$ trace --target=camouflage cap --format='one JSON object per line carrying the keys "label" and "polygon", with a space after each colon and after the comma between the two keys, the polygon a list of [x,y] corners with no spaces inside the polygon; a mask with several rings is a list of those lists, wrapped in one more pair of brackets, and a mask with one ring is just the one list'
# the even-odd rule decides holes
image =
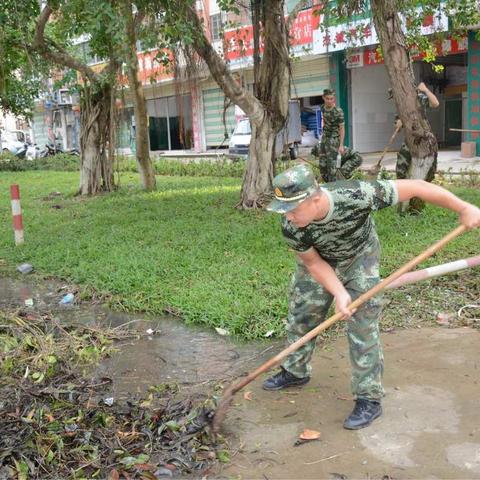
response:
{"label": "camouflage cap", "polygon": [[318,190],[318,184],[312,171],[306,164],[299,164],[277,175],[273,181],[273,186],[275,198],[267,207],[267,210],[283,214],[295,208],[314,193]]}
{"label": "camouflage cap", "polygon": [[333,89],[327,88],[323,90],[323,96],[331,95],[335,95],[335,91]]}

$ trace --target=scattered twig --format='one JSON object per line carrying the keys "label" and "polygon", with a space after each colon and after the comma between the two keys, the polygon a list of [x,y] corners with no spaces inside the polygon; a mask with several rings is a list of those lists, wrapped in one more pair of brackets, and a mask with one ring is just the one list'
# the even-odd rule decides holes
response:
{"label": "scattered twig", "polygon": [[317,464],[322,462],[327,461],[345,454],[348,452],[343,452],[341,453],[329,456],[313,462],[309,462],[303,464],[305,465],[312,465]]}

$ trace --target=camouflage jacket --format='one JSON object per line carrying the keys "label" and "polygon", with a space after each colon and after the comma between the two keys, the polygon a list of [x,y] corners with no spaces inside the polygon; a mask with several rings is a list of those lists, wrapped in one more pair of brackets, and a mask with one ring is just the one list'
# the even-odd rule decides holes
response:
{"label": "camouflage jacket", "polygon": [[321,190],[329,197],[330,209],[325,218],[301,228],[295,226],[284,217],[282,219],[282,233],[287,243],[294,251],[304,252],[314,247],[326,261],[334,261],[347,259],[353,257],[365,249],[376,236],[375,225],[370,213],[398,203],[398,194],[394,181],[373,181],[369,182],[354,180],[323,184]]}
{"label": "camouflage jacket", "polygon": [[323,104],[321,107],[323,127],[323,136],[339,136],[339,126],[344,123],[344,115],[343,110],[339,107],[335,106],[331,109],[327,110]]}
{"label": "camouflage jacket", "polygon": [[[422,114],[425,119],[427,118],[427,109],[431,109],[430,104],[430,102],[428,96],[422,92],[418,92],[417,96],[421,107]],[[395,115],[395,120],[397,120],[400,118],[398,114]]]}

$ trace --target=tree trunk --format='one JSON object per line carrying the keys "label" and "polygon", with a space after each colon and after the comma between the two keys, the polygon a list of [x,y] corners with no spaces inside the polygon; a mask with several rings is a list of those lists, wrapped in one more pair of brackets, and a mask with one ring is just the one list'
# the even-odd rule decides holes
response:
{"label": "tree trunk", "polygon": [[123,10],[126,17],[126,34],[128,42],[127,51],[127,69],[130,88],[134,103],[134,109],[136,136],[136,158],[143,188],[148,191],[155,190],[156,186],[155,174],[152,162],[149,153],[149,134],[148,129],[146,101],[142,84],[138,78],[138,61],[136,53],[136,45],[135,22],[132,12],[130,1],[125,1]]}
{"label": "tree trunk", "polygon": [[[436,167],[435,160],[438,148],[437,140],[431,130],[429,123],[424,117],[418,99],[414,76],[406,43],[406,39],[401,27],[401,22],[398,14],[396,0],[372,0],[371,3],[374,22],[382,50],[388,75],[391,83],[393,95],[398,114],[402,122],[404,130],[406,143],[411,153],[412,163],[409,173],[409,178],[417,178],[432,181],[434,177]],[[420,199],[411,199],[409,210],[420,211],[424,205]]]}
{"label": "tree trunk", "polygon": [[[82,89],[81,104],[80,131],[80,187],[79,194],[84,195],[90,195],[102,192],[109,192],[114,188],[113,168],[113,156],[108,154],[108,144],[110,140],[110,130],[111,100],[112,90],[110,85],[106,84],[100,85],[94,83],[94,87],[86,86]],[[97,88],[96,92],[92,92],[92,88]]]}
{"label": "tree trunk", "polygon": [[[254,208],[261,207],[271,192],[271,186],[274,174],[275,150],[275,141],[277,134],[283,127],[287,120],[290,89],[290,65],[289,61],[287,28],[284,16],[284,0],[274,0],[267,7],[262,3],[261,19],[256,15],[255,21],[262,20],[263,35],[266,40],[261,61],[256,63],[254,75],[256,79],[255,92],[256,96],[261,102],[265,109],[262,117],[250,118],[252,125],[252,132],[246,171],[243,180],[240,205],[244,208]],[[260,28],[259,22],[256,28]]]}
{"label": "tree trunk", "polygon": [[274,160],[275,142],[276,134],[270,122],[267,118],[260,126],[252,124],[251,142],[250,142],[248,159],[242,185],[241,194],[241,199],[238,207],[246,209],[249,208],[257,208],[262,206],[271,190],[271,186],[274,172]]}
{"label": "tree trunk", "polygon": [[186,18],[194,27],[193,45],[197,53],[206,62],[213,77],[228,98],[242,109],[249,117],[252,127],[252,136],[246,170],[243,181],[239,206],[243,208],[260,208],[271,193],[271,185],[274,169],[274,144],[276,136],[286,122],[288,114],[288,103],[290,92],[290,65],[288,32],[284,14],[285,0],[252,0],[252,8],[260,18],[261,24],[254,25],[254,28],[263,28],[264,50],[262,54],[254,53],[257,59],[254,75],[256,82],[253,95],[233,78],[228,66],[218,54],[205,36],[203,27],[196,12],[184,2],[178,2],[179,11],[184,7]]}

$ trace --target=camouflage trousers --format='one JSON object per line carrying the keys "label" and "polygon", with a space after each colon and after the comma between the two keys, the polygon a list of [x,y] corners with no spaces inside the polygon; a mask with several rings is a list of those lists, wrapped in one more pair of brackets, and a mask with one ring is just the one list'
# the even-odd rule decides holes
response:
{"label": "camouflage trousers", "polygon": [[[346,324],[352,370],[351,385],[352,393],[356,398],[379,399],[385,395],[382,385],[383,367],[383,355],[380,339],[378,323],[382,307],[381,299],[376,296],[360,307]],[[312,278],[305,267],[299,262],[292,279],[289,301],[289,311],[287,321],[287,341],[291,344],[325,320],[334,297]],[[375,234],[368,247],[353,259],[339,261],[335,267],[336,274],[342,282],[353,300],[379,282],[379,268],[380,246]],[[283,364],[283,368],[299,378],[311,375],[310,361],[315,348],[316,339],[313,339],[302,347],[288,356]]]}
{"label": "camouflage trousers", "polygon": [[341,167],[337,173],[337,180],[344,179],[350,179],[355,171],[359,168],[363,161],[361,155],[356,151],[350,148],[346,147],[343,155],[341,161]]}
{"label": "camouflage trousers", "polygon": [[[396,179],[402,179],[411,178],[409,174],[412,163],[412,157],[409,149],[405,142],[403,143],[397,155],[396,172]],[[435,153],[434,163],[430,171],[428,172],[426,180],[431,182],[434,178],[437,166],[437,153]]]}
{"label": "camouflage trousers", "polygon": [[327,183],[336,181],[336,159],[340,142],[340,137],[336,135],[331,136],[323,135],[319,147],[319,167],[323,181]]}

